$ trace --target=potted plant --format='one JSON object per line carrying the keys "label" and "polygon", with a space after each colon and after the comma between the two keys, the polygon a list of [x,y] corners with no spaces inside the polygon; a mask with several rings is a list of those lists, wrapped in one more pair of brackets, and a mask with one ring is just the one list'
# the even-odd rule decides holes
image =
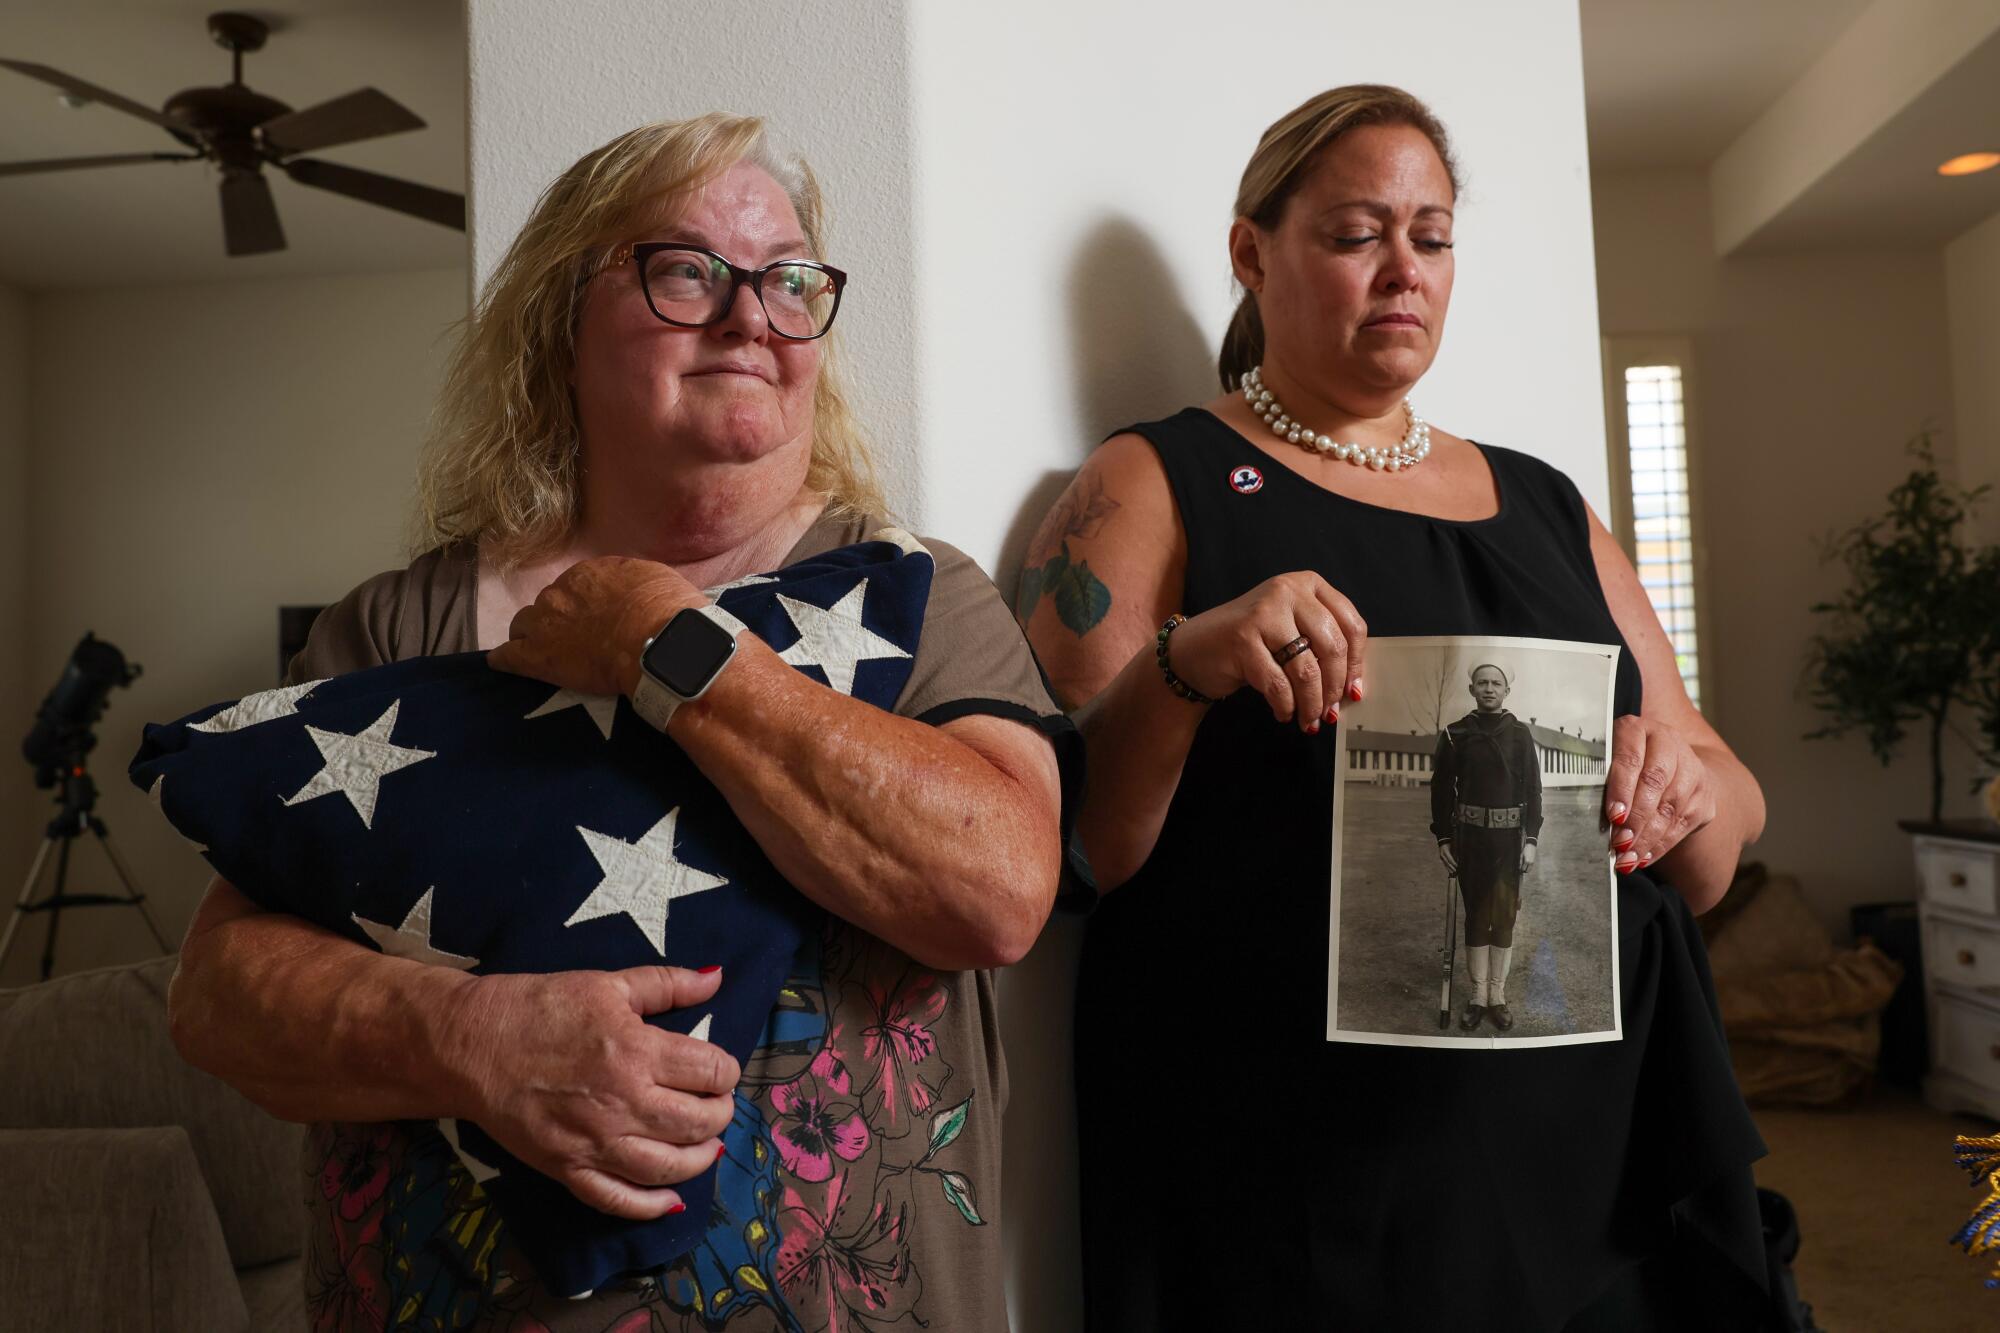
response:
{"label": "potted plant", "polygon": [[1889,764],[1911,728],[1921,728],[1927,738],[1931,777],[1929,823],[1942,819],[1944,743],[1947,731],[1961,739],[1978,755],[1987,774],[2000,766],[2000,547],[1970,545],[1961,530],[1988,487],[1968,489],[1940,477],[1927,431],[1909,445],[1918,466],[1890,492],[1888,512],[1852,527],[1828,543],[1827,558],[1846,565],[1850,586],[1835,600],[1814,604],[1812,611],[1829,617],[1828,629],[1812,639],[1806,673],[1809,699],[1829,720],[1807,738],[1832,738],[1859,729],[1882,764]]}

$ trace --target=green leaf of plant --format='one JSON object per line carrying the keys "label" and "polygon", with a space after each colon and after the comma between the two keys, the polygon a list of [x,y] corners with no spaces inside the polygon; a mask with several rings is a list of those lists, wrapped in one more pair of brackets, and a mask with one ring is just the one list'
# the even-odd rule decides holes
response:
{"label": "green leaf of plant", "polygon": [[971,1183],[964,1175],[954,1172],[941,1172],[940,1177],[946,1198],[953,1204],[969,1223],[976,1226],[984,1225],[984,1220],[979,1214],[972,1198]]}
{"label": "green leaf of plant", "polygon": [[1887,514],[1858,524],[1828,542],[1826,558],[1845,567],[1849,582],[1837,600],[1812,602],[1810,610],[1829,619],[1811,642],[1806,680],[1808,698],[1828,719],[1811,737],[1833,737],[1858,729],[1877,758],[1887,765],[1915,726],[1921,725],[1929,743],[1933,819],[1939,814],[1942,795],[1941,741],[1947,729],[1965,735],[1949,718],[1955,705],[1972,708],[1976,735],[1967,737],[1974,750],[2000,751],[2000,571],[2000,548],[1966,541],[1961,532],[1984,488],[1964,488],[1941,477],[1925,434],[1911,446],[1919,465],[1890,494]]}
{"label": "green leaf of plant", "polygon": [[1044,579],[1044,591],[1053,594],[1058,614],[1064,625],[1081,637],[1101,622],[1111,606],[1112,596],[1108,587],[1091,572],[1087,561],[1070,562],[1066,545],[1060,558],[1061,568],[1052,560]]}
{"label": "green leaf of plant", "polygon": [[957,1138],[967,1122],[971,1097],[934,1117],[931,1128],[929,1147],[922,1161],[926,1161]]}

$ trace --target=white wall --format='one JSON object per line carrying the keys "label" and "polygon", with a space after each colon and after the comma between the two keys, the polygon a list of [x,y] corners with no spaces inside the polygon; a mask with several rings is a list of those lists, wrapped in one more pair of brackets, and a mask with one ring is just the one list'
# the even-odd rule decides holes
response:
{"label": "white wall", "polygon": [[[1705,514],[1712,638],[1701,656],[1714,677],[1720,712],[1710,718],[1761,781],[1770,808],[1766,837],[1747,855],[1798,876],[1827,925],[1844,935],[1850,904],[1914,896],[1908,841],[1893,821],[1926,814],[1930,782],[1920,738],[1886,771],[1871,758],[1862,739],[1803,741],[1823,720],[1798,691],[1808,640],[1819,626],[1808,606],[1839,593],[1845,576],[1819,558],[1819,540],[1883,510],[1888,492],[1912,467],[1904,443],[1927,423],[1951,438],[1953,395],[1943,261],[1936,252],[1803,254],[1714,258],[1707,181],[1696,171],[1602,173],[1594,183],[1601,327],[1608,334],[1688,334],[1695,350],[1703,482],[1695,500]],[[1946,813],[1972,813],[1968,767],[1961,756],[1946,768]]]}
{"label": "white wall", "polygon": [[1979,530],[1986,542],[2000,542],[2000,213],[1947,244],[1944,253],[1956,425],[1955,454],[1961,479],[1968,486],[1992,485],[1979,519]]}
{"label": "white wall", "polygon": [[0,813],[0,883],[10,884],[0,910],[10,912],[32,852],[29,827],[17,814],[29,801],[32,775],[18,755],[19,739],[27,732],[39,694],[32,694],[25,669],[26,652],[22,634],[28,578],[27,489],[29,441],[29,355],[30,301],[22,292],[0,285]]}
{"label": "white wall", "polygon": [[[92,765],[103,795],[99,809],[170,939],[178,941],[209,872],[123,775],[146,721],[171,719],[199,706],[275,683],[278,605],[333,602],[368,574],[403,563],[415,457],[441,376],[448,325],[464,312],[465,273],[448,271],[239,282],[103,292],[41,294],[34,302],[32,440],[25,493],[31,558],[24,618],[29,705],[49,686],[86,628],[120,646],[145,672],[132,689],[113,692]],[[135,912],[101,907],[65,919],[57,963],[62,971],[145,956],[152,946]],[[0,984],[29,979],[43,939],[40,923],[28,928]],[[72,887],[111,880],[95,846],[78,845]],[[47,820],[37,794],[31,828]]]}
{"label": "white wall", "polygon": [[[1428,98],[1456,132],[1472,189],[1461,208],[1458,291],[1444,354],[1416,401],[1441,427],[1537,452],[1569,470],[1600,507],[1606,491],[1579,44],[1575,0],[1526,0],[1503,7],[1453,0],[1428,5],[1422,36],[1399,9],[1379,5],[1273,0],[1233,17],[1206,3],[1017,3],[1007,7],[688,0],[667,12],[648,0],[485,0],[469,9],[474,273],[488,273],[543,185],[584,150],[646,119],[733,108],[772,115],[821,173],[833,211],[834,259],[856,275],[841,319],[864,413],[882,448],[894,502],[923,529],[959,543],[1005,581],[1046,501],[1106,429],[1211,395],[1213,351],[1231,304],[1224,239],[1237,177],[1262,128],[1310,94],[1343,81],[1397,81]],[[1075,926],[1060,923],[1004,987],[1014,1098],[1008,1113],[1005,1212],[1015,1326],[1041,1333],[1079,1326],[1068,1048]],[[775,31],[819,55],[783,82],[745,55]]]}
{"label": "white wall", "polygon": [[[1006,504],[1049,472],[1068,473],[1108,430],[1215,394],[1214,353],[1235,303],[1224,241],[1239,176],[1265,126],[1309,96],[1342,82],[1393,82],[1427,99],[1452,132],[1467,184],[1455,231],[1458,280],[1441,357],[1412,398],[1441,428],[1537,453],[1569,471],[1595,503],[1606,495],[1579,40],[1574,3],[1552,0],[1497,6],[1454,0],[1425,7],[1431,39],[1412,42],[1409,15],[1394,7],[1318,0],[1264,0],[1239,23],[1219,21],[1213,4],[1023,0],[999,23],[976,6],[915,6],[913,35],[917,153],[922,441],[934,458],[924,520],[988,564],[1017,554],[1042,510],[1019,516]],[[952,281],[951,257],[972,254],[1003,262],[1004,278]]]}

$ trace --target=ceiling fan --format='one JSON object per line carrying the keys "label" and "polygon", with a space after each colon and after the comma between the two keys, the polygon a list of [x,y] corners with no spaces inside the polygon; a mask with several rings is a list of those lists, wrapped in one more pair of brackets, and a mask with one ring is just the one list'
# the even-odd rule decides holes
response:
{"label": "ceiling fan", "polygon": [[61,89],[66,97],[103,105],[161,126],[192,151],[140,153],[0,163],[0,176],[160,161],[211,161],[221,170],[220,197],[226,252],[236,257],[282,250],[286,243],[263,166],[277,167],[295,181],[463,231],[466,205],[462,195],[340,164],[301,157],[296,154],[425,127],[425,122],[398,102],[369,87],[299,110],[251,89],[242,82],[243,54],[263,48],[269,31],[265,22],[246,14],[222,12],[207,17],[208,32],[215,42],[232,53],[233,77],[226,86],[190,88],[172,95],[159,111],[41,64],[0,58],[2,67]]}

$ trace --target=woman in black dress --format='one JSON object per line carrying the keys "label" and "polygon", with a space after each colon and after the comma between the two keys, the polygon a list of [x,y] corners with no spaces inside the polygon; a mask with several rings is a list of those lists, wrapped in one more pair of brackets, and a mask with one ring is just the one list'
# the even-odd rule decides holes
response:
{"label": "woman in black dress", "polygon": [[[1107,439],[1045,522],[1029,560],[1056,593],[1021,607],[1033,645],[1089,737],[1090,771],[1079,827],[1106,898],[1092,924],[1080,983],[1077,1046],[1086,1296],[1092,1329],[1754,1329],[1762,1323],[1764,1261],[1748,1164],[1763,1152],[1730,1072],[1694,914],[1716,903],[1765,817],[1758,783],[1688,701],[1667,640],[1626,557],[1566,476],[1532,457],[1423,427],[1405,399],[1433,362],[1451,294],[1455,173],[1443,127],[1400,89],[1358,85],[1321,94],[1267,130],[1244,175],[1228,246],[1244,296],[1221,357],[1222,397]],[[1363,698],[1369,634],[1520,636],[1621,644],[1604,831],[1617,882],[1623,1040],[1497,1052],[1328,1043],[1324,1024],[1334,730],[1342,702]]]}

